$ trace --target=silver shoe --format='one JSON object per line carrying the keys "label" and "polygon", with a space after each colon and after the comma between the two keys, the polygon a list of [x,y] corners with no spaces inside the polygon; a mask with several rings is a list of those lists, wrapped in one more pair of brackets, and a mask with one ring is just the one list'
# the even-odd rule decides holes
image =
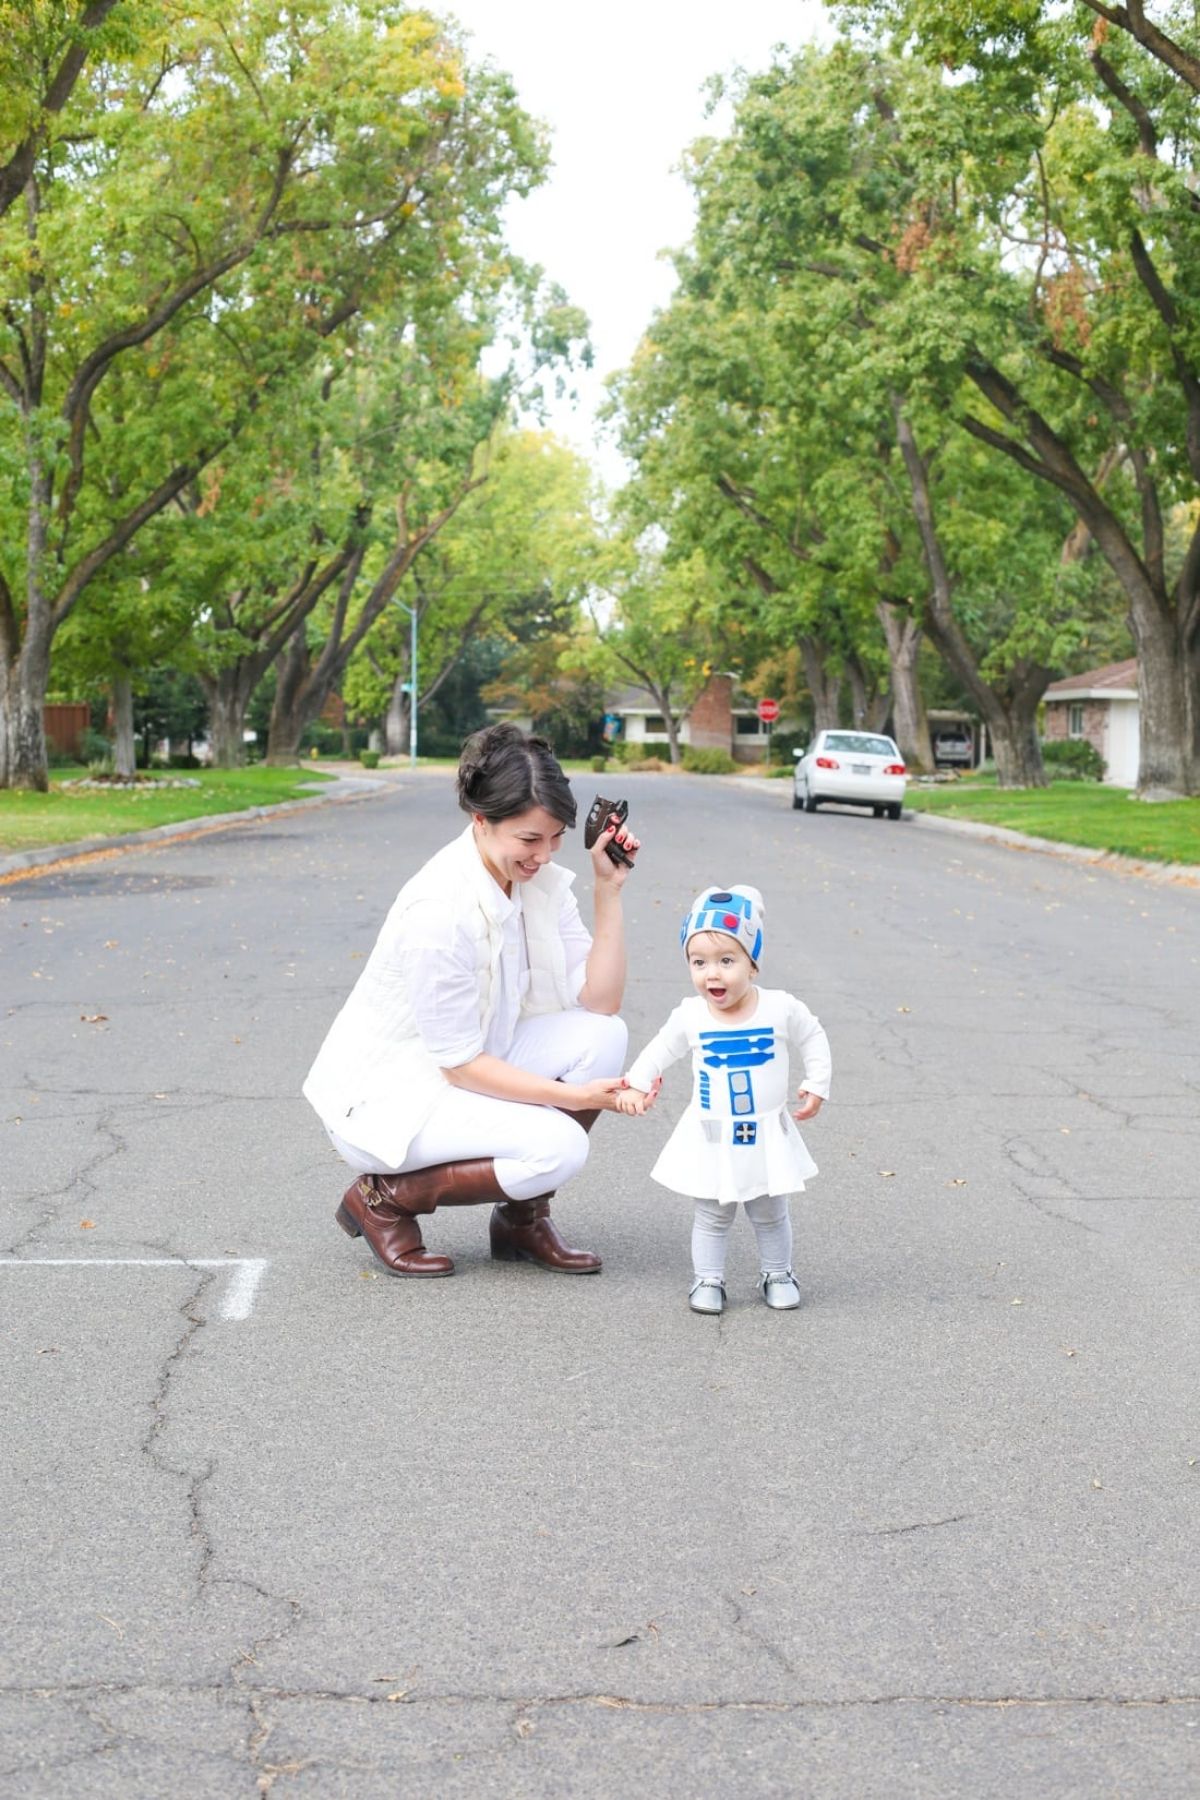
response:
{"label": "silver shoe", "polygon": [[759,1287],[767,1307],[776,1310],[791,1310],[800,1306],[800,1292],[793,1273],[790,1269],[782,1273],[777,1272],[765,1273],[760,1279]]}
{"label": "silver shoe", "polygon": [[709,1278],[700,1278],[694,1282],[689,1292],[689,1304],[692,1310],[698,1313],[720,1315],[723,1311],[726,1298],[726,1291],[722,1282]]}

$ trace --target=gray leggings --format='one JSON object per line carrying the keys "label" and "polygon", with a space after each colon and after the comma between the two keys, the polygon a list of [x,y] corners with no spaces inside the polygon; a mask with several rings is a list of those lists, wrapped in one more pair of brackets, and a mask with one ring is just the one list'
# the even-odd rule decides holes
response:
{"label": "gray leggings", "polygon": [[[781,1273],[791,1268],[792,1232],[787,1195],[762,1195],[743,1203],[754,1229],[763,1273]],[[694,1273],[697,1278],[723,1280],[729,1232],[737,1210],[735,1205],[723,1205],[710,1199],[695,1199],[692,1237],[692,1256]]]}

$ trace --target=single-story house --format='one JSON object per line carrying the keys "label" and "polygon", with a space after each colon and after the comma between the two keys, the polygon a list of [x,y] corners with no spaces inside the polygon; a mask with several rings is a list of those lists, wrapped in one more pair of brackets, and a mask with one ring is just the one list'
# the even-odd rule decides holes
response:
{"label": "single-story house", "polygon": [[[757,697],[748,696],[736,687],[735,678],[727,673],[713,673],[680,722],[679,737],[681,745],[723,749],[741,762],[765,761],[770,730],[796,730],[797,721],[782,718],[769,728],[757,717]],[[668,754],[667,722],[645,689],[629,686],[610,692],[606,702],[606,733],[612,740],[645,747],[646,755]]]}
{"label": "single-story house", "polygon": [[1084,739],[1093,745],[1105,761],[1104,782],[1126,788],[1137,787],[1140,757],[1138,675],[1137,659],[1129,659],[1054,681],[1045,691],[1044,740]]}

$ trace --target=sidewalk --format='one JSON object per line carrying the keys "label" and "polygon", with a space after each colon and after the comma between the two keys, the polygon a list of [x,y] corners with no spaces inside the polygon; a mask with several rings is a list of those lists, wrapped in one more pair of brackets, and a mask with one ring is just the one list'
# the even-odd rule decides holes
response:
{"label": "sidewalk", "polygon": [[386,775],[336,776],[333,780],[320,784],[320,789],[309,798],[255,805],[232,812],[183,820],[130,833],[97,837],[0,856],[0,884],[35,871],[174,839],[184,839],[230,828],[254,819],[309,810],[335,802],[345,802],[375,797],[386,791],[390,783]]}

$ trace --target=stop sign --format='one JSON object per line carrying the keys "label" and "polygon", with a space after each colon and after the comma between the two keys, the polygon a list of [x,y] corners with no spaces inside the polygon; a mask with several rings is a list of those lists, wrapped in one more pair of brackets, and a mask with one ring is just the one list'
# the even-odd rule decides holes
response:
{"label": "stop sign", "polygon": [[773,723],[778,720],[780,710],[778,700],[771,698],[764,698],[757,703],[757,717],[764,723]]}

